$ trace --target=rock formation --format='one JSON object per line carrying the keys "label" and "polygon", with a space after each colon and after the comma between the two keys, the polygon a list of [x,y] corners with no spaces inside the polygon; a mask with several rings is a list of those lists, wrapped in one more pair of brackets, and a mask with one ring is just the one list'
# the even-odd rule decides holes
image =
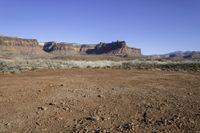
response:
{"label": "rock formation", "polygon": [[48,42],[44,44],[43,49],[45,51],[51,53],[62,55],[74,55],[79,54],[81,46],[72,44],[73,43],[62,43],[52,42]]}
{"label": "rock formation", "polygon": [[45,55],[46,54],[51,53],[51,55],[62,56],[84,55],[102,55],[109,56],[130,57],[142,57],[141,50],[136,48],[132,48],[128,47],[125,41],[118,41],[110,43],[102,43],[102,42],[98,44],[86,44],[68,43],[60,42],[62,43],[52,42],[40,43],[35,39],[25,39],[14,37],[12,37],[0,36],[0,51],[1,57],[4,52],[6,57],[6,54],[16,56],[20,55],[31,56]]}
{"label": "rock formation", "polygon": [[63,43],[49,42],[45,43],[44,48],[43,46],[44,51],[56,54],[65,55],[103,55],[119,56],[122,57],[142,57],[141,50],[136,48],[132,48],[128,47],[125,41],[115,41],[117,42],[107,43],[101,43],[94,45],[96,44],[78,44],[80,45],[73,43]]}
{"label": "rock formation", "polygon": [[25,39],[14,37],[12,37],[0,36],[0,45],[1,57],[2,55],[9,56],[17,56],[21,55],[34,57],[35,56],[42,55],[46,55],[47,53],[42,50],[42,45],[41,47],[36,39]]}

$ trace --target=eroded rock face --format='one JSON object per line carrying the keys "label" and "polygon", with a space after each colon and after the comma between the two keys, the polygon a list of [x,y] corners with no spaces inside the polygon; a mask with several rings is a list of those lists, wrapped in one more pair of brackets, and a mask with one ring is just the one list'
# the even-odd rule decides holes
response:
{"label": "eroded rock face", "polygon": [[43,48],[44,51],[56,54],[68,55],[66,54],[70,55],[79,54],[81,46],[73,44],[74,43],[62,43],[52,42],[49,42],[45,43],[45,44]]}
{"label": "eroded rock face", "polygon": [[0,51],[1,51],[0,55],[6,56],[10,56],[15,57],[23,55],[24,56],[28,56],[33,57],[43,55],[41,56],[48,54],[42,50],[42,45],[41,47],[36,39],[25,39],[14,37],[12,37],[0,36]]}
{"label": "eroded rock face", "polygon": [[128,47],[125,41],[115,41],[117,42],[107,43],[102,43],[102,42],[98,44],[84,44],[80,45],[68,43],[63,43],[49,42],[45,43],[44,47],[43,49],[47,52],[59,54],[72,55],[72,54],[83,55],[100,55],[104,54],[107,55],[111,55],[125,57],[142,57],[141,50],[136,48],[132,48]]}
{"label": "eroded rock face", "polygon": [[90,54],[106,54],[119,56],[124,57],[140,57],[142,56],[141,51],[140,49],[132,48],[128,47],[125,41],[116,41],[118,42],[106,43],[101,43],[96,45],[95,49],[87,51],[89,55]]}
{"label": "eroded rock face", "polygon": [[14,37],[8,37],[0,36],[0,45],[3,46],[27,46],[31,47],[29,46],[34,47],[39,46],[39,44],[37,40],[35,39],[25,39]]}
{"label": "eroded rock face", "polygon": [[44,46],[40,45],[36,39],[25,39],[14,37],[10,37],[0,36],[0,51],[4,51],[6,56],[8,50],[10,53],[7,54],[11,54],[14,56],[18,54],[21,55],[28,55],[32,56],[37,55],[42,55],[50,53],[52,53],[55,55],[63,56],[82,55],[108,55],[112,56],[129,57],[140,57],[142,56],[141,51],[140,49],[128,47],[125,41],[118,41],[110,43],[102,43],[102,42],[98,44],[86,44],[66,43],[48,42],[44,43]]}
{"label": "eroded rock face", "polygon": [[91,43],[91,45],[87,44],[88,45],[81,45],[80,54],[85,55],[89,54],[88,53],[88,51],[90,51],[94,49],[95,49],[96,45],[92,45]]}

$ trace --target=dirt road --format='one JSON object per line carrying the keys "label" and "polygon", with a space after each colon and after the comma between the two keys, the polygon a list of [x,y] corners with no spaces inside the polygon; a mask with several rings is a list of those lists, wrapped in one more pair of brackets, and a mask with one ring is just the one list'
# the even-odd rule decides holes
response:
{"label": "dirt road", "polygon": [[18,133],[23,132],[68,132],[107,132],[116,133],[121,132],[125,133],[140,132],[185,132],[189,133],[200,132],[200,74],[196,74],[169,72],[152,71],[126,70],[98,69],[68,69],[66,70],[47,70],[31,72],[25,72],[20,74],[0,75],[0,132],[14,132]]}

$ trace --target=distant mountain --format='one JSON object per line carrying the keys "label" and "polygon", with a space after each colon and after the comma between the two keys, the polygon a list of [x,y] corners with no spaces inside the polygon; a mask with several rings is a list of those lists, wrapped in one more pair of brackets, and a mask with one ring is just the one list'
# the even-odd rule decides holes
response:
{"label": "distant mountain", "polygon": [[145,57],[148,58],[155,59],[166,58],[173,58],[177,59],[175,58],[184,59],[197,59],[195,58],[200,59],[200,51],[174,51],[176,52],[171,52],[166,54],[156,55],[149,55]]}
{"label": "distant mountain", "polygon": [[194,51],[189,55],[184,57],[187,58],[196,58],[200,59],[200,51]]}
{"label": "distant mountain", "polygon": [[174,51],[176,52],[172,52],[170,53],[165,55],[165,56],[170,57],[186,57],[191,55],[192,53],[192,51],[184,51],[186,52],[180,51]]}

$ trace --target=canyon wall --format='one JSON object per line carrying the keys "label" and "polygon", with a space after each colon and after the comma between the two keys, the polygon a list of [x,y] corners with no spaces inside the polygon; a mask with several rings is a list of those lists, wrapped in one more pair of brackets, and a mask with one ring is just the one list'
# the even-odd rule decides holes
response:
{"label": "canyon wall", "polygon": [[35,39],[25,39],[14,37],[0,36],[0,56],[15,57],[22,56],[33,57],[40,56],[44,56],[48,54],[42,50],[43,47],[39,45],[38,41]]}
{"label": "canyon wall", "polygon": [[109,56],[130,57],[142,57],[141,51],[140,49],[128,47],[125,41],[118,41],[109,43],[105,43],[101,42],[98,44],[84,44],[70,43],[60,42],[62,43],[54,42],[50,42],[42,43],[42,45],[35,39],[25,39],[14,37],[12,37],[0,36],[0,55],[5,54],[16,56],[21,55],[31,56],[42,55],[49,54],[47,55],[58,56],[69,56],[80,55],[78,56],[87,55],[102,55]]}
{"label": "canyon wall", "polygon": [[64,43],[48,42],[44,44],[43,50],[50,53],[66,55],[107,55],[125,57],[142,57],[141,49],[133,48],[128,47],[125,41],[115,41],[117,42],[107,43],[102,43],[102,42],[98,44],[84,44],[68,43]]}

